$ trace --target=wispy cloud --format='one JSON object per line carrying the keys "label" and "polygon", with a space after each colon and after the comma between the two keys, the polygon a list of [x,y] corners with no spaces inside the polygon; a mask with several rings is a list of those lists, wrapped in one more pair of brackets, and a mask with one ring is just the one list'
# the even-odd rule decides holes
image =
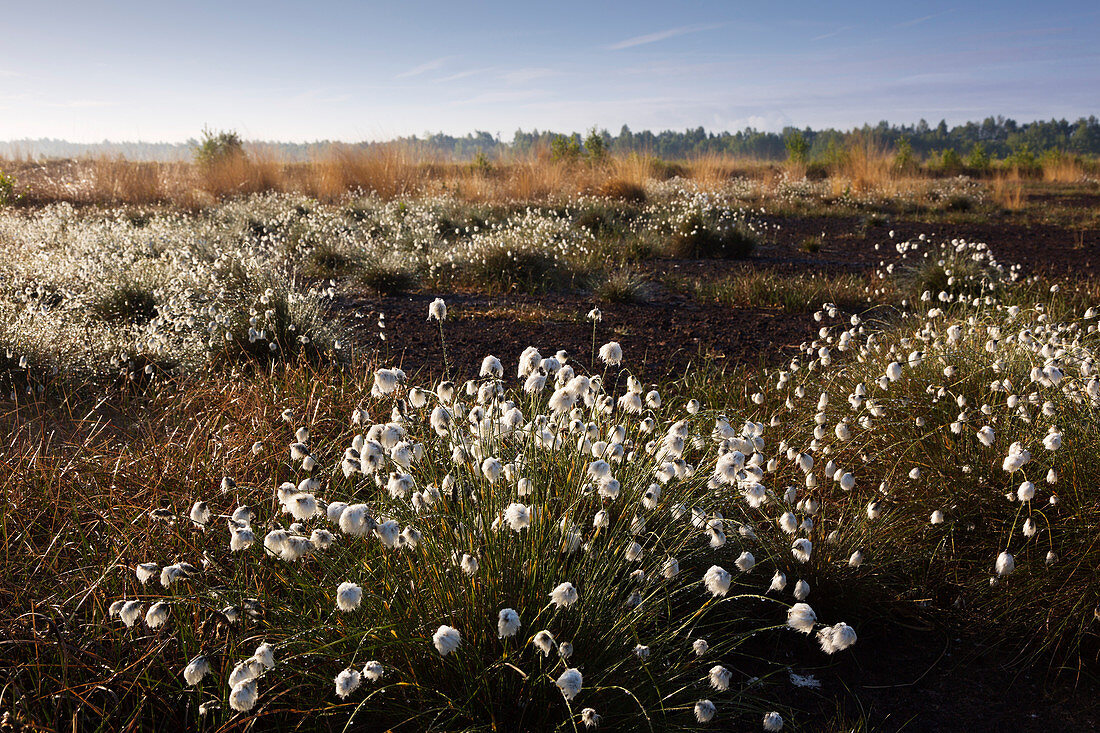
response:
{"label": "wispy cloud", "polygon": [[608,50],[620,50],[658,42],[680,36],[720,28],[721,24],[682,26],[644,35],[629,38],[608,46]]}
{"label": "wispy cloud", "polygon": [[455,100],[451,104],[455,106],[463,106],[487,104],[512,103],[526,102],[546,95],[542,90],[516,90],[514,91],[501,91],[487,92],[465,99]]}
{"label": "wispy cloud", "polygon": [[492,71],[493,67],[487,67],[485,68],[469,69],[436,79],[435,81],[439,83],[448,83]]}
{"label": "wispy cloud", "polygon": [[954,12],[954,8],[941,12],[927,15],[899,23],[891,27],[897,29],[909,27],[924,23],[935,18]]}
{"label": "wispy cloud", "polygon": [[531,67],[529,68],[522,68],[507,72],[501,75],[501,79],[510,84],[523,84],[531,81],[556,75],[558,72],[549,68]]}
{"label": "wispy cloud", "polygon": [[454,58],[449,56],[435,59],[421,64],[401,73],[397,74],[395,78],[401,79],[418,76],[441,68]]}
{"label": "wispy cloud", "polygon": [[4,69],[0,69],[0,78],[10,78],[22,76],[19,73],[11,70]]}
{"label": "wispy cloud", "polygon": [[854,29],[854,26],[842,26],[834,31],[816,36],[810,39],[812,41],[817,41],[826,39],[837,36],[847,31]]}

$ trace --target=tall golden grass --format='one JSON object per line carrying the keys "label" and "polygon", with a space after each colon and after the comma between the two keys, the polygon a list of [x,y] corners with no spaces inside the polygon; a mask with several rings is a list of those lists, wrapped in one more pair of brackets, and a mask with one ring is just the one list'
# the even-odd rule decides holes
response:
{"label": "tall golden grass", "polygon": [[1013,170],[996,174],[991,185],[991,196],[994,202],[1009,211],[1016,211],[1022,209],[1026,203],[1026,196],[1023,178],[1017,168]]}
{"label": "tall golden grass", "polygon": [[[245,154],[209,164],[141,162],[112,157],[36,162],[28,158],[0,161],[0,170],[14,174],[28,205],[65,201],[82,204],[133,205],[170,204],[190,208],[207,205],[223,198],[269,191],[301,193],[325,201],[336,201],[352,193],[373,193],[385,199],[445,192],[466,201],[535,201],[586,194],[644,201],[647,184],[679,175],[704,188],[718,189],[736,177],[757,180],[763,192],[774,192],[783,177],[800,180],[810,172],[806,163],[779,163],[715,154],[704,155],[673,163],[644,154],[612,155],[596,162],[555,160],[546,148],[474,162],[441,158],[423,150],[395,143],[365,147],[337,143],[309,162],[287,162],[271,149],[251,146]],[[870,138],[855,141],[824,165],[814,164],[835,197],[847,192],[894,195],[922,190],[940,173],[933,166],[903,165],[894,151]],[[1043,159],[1043,180],[1053,183],[1076,183],[1096,173],[1096,163],[1069,156],[1049,156]],[[1019,174],[996,166],[988,172],[995,200],[1008,208],[1022,206],[1024,185]]]}
{"label": "tall golden grass", "polygon": [[1080,160],[1076,157],[1064,155],[1058,155],[1042,161],[1042,177],[1045,182],[1060,183],[1079,183],[1086,177],[1086,171]]}

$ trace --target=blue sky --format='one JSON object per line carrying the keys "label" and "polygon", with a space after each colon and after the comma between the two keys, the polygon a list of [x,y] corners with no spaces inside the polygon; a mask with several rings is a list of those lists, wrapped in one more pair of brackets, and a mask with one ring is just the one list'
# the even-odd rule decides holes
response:
{"label": "blue sky", "polygon": [[203,126],[235,129],[251,140],[379,139],[435,131],[462,134],[479,128],[509,138],[516,129],[650,128],[779,129],[786,125],[848,127],[868,122],[964,121],[1000,113],[1020,120],[1100,114],[1100,6],[1095,2],[818,2],[591,2],[521,3],[392,0],[386,3],[319,0],[311,3],[153,0],[126,2],[5,2],[0,26],[0,139],[56,137],[77,141],[120,140],[181,141],[196,136]]}

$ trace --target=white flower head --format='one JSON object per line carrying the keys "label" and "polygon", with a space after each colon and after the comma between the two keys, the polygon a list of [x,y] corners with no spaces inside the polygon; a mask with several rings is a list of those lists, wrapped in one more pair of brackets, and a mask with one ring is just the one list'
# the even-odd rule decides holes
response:
{"label": "white flower head", "polygon": [[505,608],[500,611],[498,615],[498,638],[514,637],[522,625],[518,614],[513,608]]}
{"label": "white flower head", "polygon": [[709,568],[704,575],[703,581],[706,588],[714,597],[724,596],[728,593],[730,586],[730,574],[719,566],[715,565]]}
{"label": "white flower head", "polygon": [[694,706],[694,714],[698,722],[703,723],[711,722],[716,712],[716,707],[710,700],[704,699],[696,702]]}
{"label": "white flower head", "polygon": [[579,596],[577,591],[571,582],[563,582],[552,590],[549,595],[552,603],[558,608],[571,606],[578,600]]}
{"label": "white flower head", "polygon": [[779,713],[774,711],[768,713],[764,716],[762,725],[764,730],[770,733],[775,733],[782,730],[784,722]]}
{"label": "white flower head", "polygon": [[239,683],[232,688],[229,700],[231,709],[241,712],[246,712],[252,709],[257,701],[258,695],[258,688],[256,679],[249,679]]}
{"label": "white flower head", "polygon": [[335,687],[336,693],[341,699],[345,699],[353,693],[360,686],[362,677],[360,671],[349,668],[340,672],[335,679]]}
{"label": "white flower head", "polygon": [[568,668],[557,679],[556,683],[566,700],[573,700],[581,690],[583,685],[583,677],[580,671],[575,668]]}
{"label": "white flower head", "polygon": [[623,352],[619,342],[610,342],[599,348],[599,358],[606,364],[612,366],[616,366],[621,364],[623,357]]}
{"label": "white flower head", "polygon": [[345,582],[338,585],[336,596],[336,605],[338,609],[344,612],[351,612],[357,609],[360,605],[363,593],[360,586],[351,582]]}
{"label": "white flower head", "polygon": [[505,509],[504,518],[509,527],[515,532],[519,532],[523,529],[529,527],[531,523],[531,515],[528,507],[521,503],[512,503]]}
{"label": "white flower head", "polygon": [[384,671],[383,665],[380,662],[373,660],[366,663],[363,669],[363,676],[370,681],[376,681],[382,678]]}
{"label": "white flower head", "polygon": [[855,630],[844,622],[831,626],[825,627],[818,632],[817,637],[822,650],[830,655],[848,648],[856,643],[857,637]]}
{"label": "white flower head", "polygon": [[441,656],[446,656],[457,649],[461,642],[461,636],[458,630],[452,627],[445,625],[441,625],[433,636],[433,644]]}
{"label": "white flower head", "polygon": [[208,659],[204,656],[200,655],[193,658],[183,670],[183,676],[186,683],[190,686],[194,686],[199,684],[205,675],[211,671],[211,667]]}
{"label": "white flower head", "polygon": [[816,614],[808,604],[799,602],[793,605],[788,612],[788,616],[787,625],[793,629],[802,633],[808,634],[812,631],[817,619]]}

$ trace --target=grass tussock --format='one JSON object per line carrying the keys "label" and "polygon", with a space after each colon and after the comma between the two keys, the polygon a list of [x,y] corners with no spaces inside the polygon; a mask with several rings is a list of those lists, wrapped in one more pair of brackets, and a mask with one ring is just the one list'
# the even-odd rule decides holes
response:
{"label": "grass tussock", "polygon": [[867,277],[859,275],[789,274],[764,270],[746,269],[722,279],[714,281],[689,281],[672,279],[670,283],[675,289],[691,293],[695,298],[709,302],[716,302],[742,309],[779,309],[788,313],[806,313],[819,309],[822,303],[832,303],[846,311],[861,312],[876,304],[890,302],[889,293],[880,288],[874,289]]}
{"label": "grass tussock", "polygon": [[1018,170],[1014,170],[1009,172],[996,175],[993,179],[991,186],[991,196],[994,202],[1007,211],[1019,211],[1025,207],[1027,198],[1024,183]]}

